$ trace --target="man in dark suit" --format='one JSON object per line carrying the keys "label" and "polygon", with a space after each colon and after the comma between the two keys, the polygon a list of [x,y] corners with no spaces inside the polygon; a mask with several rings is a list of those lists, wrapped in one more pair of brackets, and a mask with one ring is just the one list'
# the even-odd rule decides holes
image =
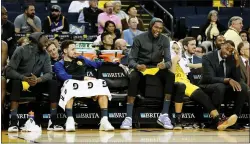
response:
{"label": "man in dark suit", "polygon": [[224,36],[225,35],[220,35],[216,36],[216,37],[214,41],[214,50],[219,50],[220,49],[220,45],[223,43],[225,43],[225,39],[226,40]]}
{"label": "man in dark suit", "polygon": [[[249,42],[241,42],[238,46],[238,52],[240,56],[240,64],[241,78],[241,82],[248,87],[248,97],[247,102],[250,103],[250,81],[249,76],[250,72],[249,74],[250,69],[249,64],[249,58],[250,58],[249,54],[250,46]],[[249,122],[248,125],[249,127]]]}
{"label": "man in dark suit", "polygon": [[241,42],[238,46],[238,52],[240,56],[239,60],[240,62],[241,79],[241,83],[242,82],[247,85],[248,85],[248,89],[249,87],[249,79],[248,81],[249,69],[248,71],[249,67],[249,43],[247,42]]}
{"label": "man in dark suit", "polygon": [[[234,43],[229,40],[222,44],[221,43],[220,50],[215,51],[211,52],[203,56],[202,61],[202,77],[200,83],[200,88],[202,88],[204,92],[205,92],[210,95],[213,102],[217,109],[218,108],[219,108],[222,103],[223,103],[224,99],[229,100],[235,98],[235,108],[233,112],[233,114],[235,114],[239,117],[242,108],[246,99],[247,95],[247,86],[240,82],[240,76],[239,57],[238,53],[234,47]],[[232,53],[234,53],[234,56],[232,56]]]}

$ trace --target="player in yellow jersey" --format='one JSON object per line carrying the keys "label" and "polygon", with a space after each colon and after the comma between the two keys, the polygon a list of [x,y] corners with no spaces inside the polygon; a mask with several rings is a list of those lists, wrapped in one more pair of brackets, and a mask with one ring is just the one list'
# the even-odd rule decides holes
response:
{"label": "player in yellow jersey", "polygon": [[179,43],[175,41],[171,41],[170,44],[171,57],[172,61],[172,66],[170,70],[174,73],[175,73],[175,97],[174,95],[175,109],[176,123],[174,129],[182,129],[181,119],[181,115],[183,103],[183,98],[185,95],[189,97],[193,100],[203,105],[210,114],[213,120],[213,124],[216,124],[218,130],[225,130],[226,128],[235,124],[237,120],[237,116],[233,115],[228,118],[224,118],[220,117],[219,113],[214,106],[209,96],[202,91],[198,86],[192,84],[187,77],[187,75],[190,71],[189,66],[191,67],[190,65],[185,58],[182,58],[182,51],[181,47]]}

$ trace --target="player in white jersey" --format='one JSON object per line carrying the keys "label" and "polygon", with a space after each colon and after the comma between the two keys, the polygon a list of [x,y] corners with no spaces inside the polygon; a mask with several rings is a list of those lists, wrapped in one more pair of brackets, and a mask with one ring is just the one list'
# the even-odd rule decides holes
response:
{"label": "player in white jersey", "polygon": [[75,124],[74,119],[72,115],[72,106],[74,101],[74,97],[91,97],[95,100],[97,100],[101,109],[101,118],[99,130],[106,130],[104,131],[115,130],[108,120],[108,98],[110,101],[111,96],[108,88],[104,80],[98,80],[95,78],[86,76],[86,70],[88,67],[99,68],[104,62],[97,62],[91,61],[81,56],[77,57],[76,54],[76,50],[74,42],[70,40],[67,40],[61,43],[61,48],[64,54],[64,58],[59,62],[55,63],[54,67],[54,71],[58,79],[64,82],[64,85],[61,90],[61,98],[59,104],[61,107],[65,108],[66,113],[68,117],[66,123],[66,131],[75,131]]}

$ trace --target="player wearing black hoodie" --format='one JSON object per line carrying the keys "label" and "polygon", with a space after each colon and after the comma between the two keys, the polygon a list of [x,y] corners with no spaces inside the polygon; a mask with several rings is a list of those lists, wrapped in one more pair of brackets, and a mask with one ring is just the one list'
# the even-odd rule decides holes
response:
{"label": "player wearing black hoodie", "polygon": [[[47,92],[49,96],[51,104],[51,119],[49,122],[48,130],[64,130],[61,126],[56,125],[57,103],[58,103],[59,93],[56,81],[52,80],[52,71],[50,58],[48,54],[45,50],[48,40],[48,38],[44,36],[44,34],[40,32],[36,32],[31,34],[29,38],[31,41],[31,43],[22,47],[18,47],[14,53],[11,59],[9,64],[6,69],[6,77],[11,80],[6,88],[9,88],[11,93],[10,97],[11,103],[11,119],[10,126],[8,130],[10,132],[18,132],[18,117],[17,119],[18,101],[20,100],[21,92],[23,89],[23,83],[27,82],[30,87],[29,90],[35,94],[39,97],[42,93]],[[36,115],[35,121],[38,126],[40,125],[40,114],[39,116],[40,109],[34,111]]]}

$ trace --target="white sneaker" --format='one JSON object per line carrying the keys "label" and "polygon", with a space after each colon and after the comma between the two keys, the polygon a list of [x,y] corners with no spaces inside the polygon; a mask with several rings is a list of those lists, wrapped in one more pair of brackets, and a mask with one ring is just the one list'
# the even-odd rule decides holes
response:
{"label": "white sneaker", "polygon": [[101,119],[100,124],[99,130],[109,131],[113,131],[114,129],[114,128],[108,120],[107,116],[105,116]]}
{"label": "white sneaker", "polygon": [[42,128],[40,126],[36,125],[35,121],[31,118],[29,118],[26,122],[24,126],[24,127],[21,128],[22,131],[27,132],[42,132]]}
{"label": "white sneaker", "polygon": [[50,119],[49,121],[47,130],[50,131],[63,131],[64,129],[62,126],[58,125],[54,125]]}
{"label": "white sneaker", "polygon": [[17,126],[11,126],[8,128],[8,132],[11,132],[9,133],[14,132],[18,132],[19,130]]}
{"label": "white sneaker", "polygon": [[42,133],[36,132],[21,132],[20,137],[24,138],[26,141],[35,141],[41,137],[42,135]]}
{"label": "white sneaker", "polygon": [[75,130],[75,122],[73,117],[68,117],[65,125],[66,125],[66,131],[69,132],[74,132]]}

